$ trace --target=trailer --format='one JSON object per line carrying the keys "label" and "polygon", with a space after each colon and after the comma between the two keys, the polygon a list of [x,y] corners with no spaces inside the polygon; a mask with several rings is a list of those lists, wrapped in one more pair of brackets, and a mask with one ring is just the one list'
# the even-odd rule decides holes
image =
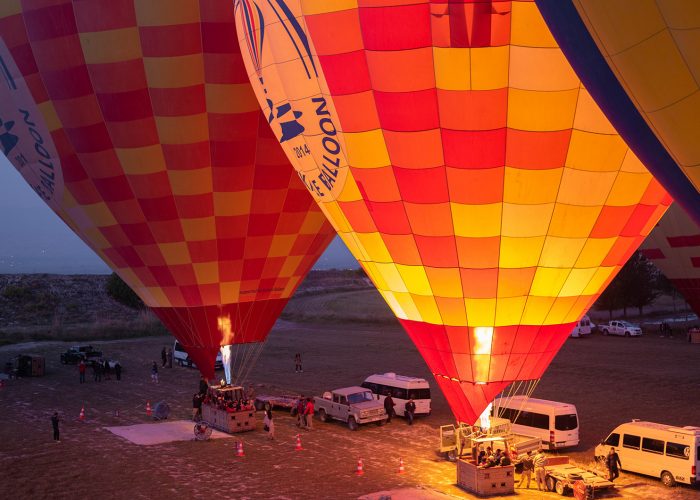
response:
{"label": "trailer", "polygon": [[540,438],[526,435],[514,434],[511,429],[511,422],[507,419],[492,417],[490,427],[486,429],[461,423],[440,426],[440,442],[439,451],[444,454],[447,459],[453,461],[472,452],[474,439],[488,437],[499,437],[506,445],[508,451],[517,455],[540,449],[542,445]]}
{"label": "trailer", "polygon": [[614,483],[601,476],[593,470],[584,469],[568,463],[568,457],[556,457],[557,461],[566,462],[550,465],[553,457],[548,458],[548,464],[545,469],[546,473],[545,482],[548,490],[553,491],[563,496],[573,492],[583,495],[582,498],[593,498],[596,492],[614,487]]}
{"label": "trailer", "polygon": [[256,397],[254,402],[256,410],[261,411],[265,409],[269,405],[270,408],[281,408],[290,410],[293,416],[296,415],[296,406],[301,396],[299,395],[260,395]]}

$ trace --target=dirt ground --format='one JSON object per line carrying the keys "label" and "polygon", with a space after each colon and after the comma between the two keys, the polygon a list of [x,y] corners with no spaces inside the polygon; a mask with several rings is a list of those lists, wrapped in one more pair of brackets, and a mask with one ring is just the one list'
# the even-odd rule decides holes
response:
{"label": "dirt ground", "polygon": [[[12,380],[0,393],[0,498],[203,498],[212,497],[244,499],[379,498],[379,492],[393,491],[396,498],[417,498],[435,491],[455,498],[473,498],[455,486],[455,466],[437,455],[438,426],[453,421],[445,401],[437,389],[433,390],[433,414],[410,427],[400,418],[385,427],[369,426],[352,433],[343,424],[315,422],[314,430],[302,433],[304,451],[295,451],[296,421],[282,411],[275,412],[277,439],[270,442],[260,430],[239,435],[244,444],[245,457],[235,457],[235,438],[203,442],[177,442],[146,447],[134,445],[108,432],[105,427],[150,422],[145,413],[146,402],[167,401],[171,408],[170,420],[191,417],[191,396],[197,390],[198,371],[185,368],[160,369],[160,383],[151,383],[148,368],[163,347],[171,345],[169,337],[92,343],[124,365],[123,381],[91,381],[79,385],[77,367],[60,365],[59,354],[68,343],[46,342],[0,347],[0,363],[22,351],[46,355],[47,376]],[[664,339],[652,336],[637,338],[595,336],[567,341],[533,395],[576,404],[581,422],[581,445],[567,453],[581,463],[591,462],[594,445],[619,423],[637,418],[679,425],[700,425],[700,345],[690,345],[680,338]],[[390,371],[432,379],[418,352],[397,324],[369,324],[354,322],[299,323],[278,321],[250,377],[257,393],[319,394],[334,387],[358,384],[369,374]],[[699,487],[664,488],[657,480],[624,472],[607,498],[664,499],[700,498]],[[61,443],[52,443],[50,417],[54,410],[62,414]],[[514,497],[526,499],[558,498],[557,494],[518,489]],[[294,352],[303,354],[304,373],[294,373]],[[358,478],[354,473],[358,458],[364,460],[365,474]],[[405,461],[406,474],[397,474],[399,457]],[[79,423],[78,414],[84,404],[87,419]],[[338,293],[337,301],[354,297]]]}

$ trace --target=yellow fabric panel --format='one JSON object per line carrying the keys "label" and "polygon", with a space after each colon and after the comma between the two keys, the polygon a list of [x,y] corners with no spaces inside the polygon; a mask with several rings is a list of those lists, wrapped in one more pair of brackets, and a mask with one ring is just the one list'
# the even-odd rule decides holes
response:
{"label": "yellow fabric panel", "polygon": [[486,326],[493,326],[495,320],[496,302],[496,298],[486,299],[467,298],[464,300],[467,313],[467,326],[473,327]]}
{"label": "yellow fabric panel", "polygon": [[511,44],[519,46],[546,47],[558,47],[558,46],[534,2],[527,2],[513,1],[511,5],[512,26],[511,27]]}
{"label": "yellow fabric panel", "polygon": [[428,323],[435,324],[444,324],[434,297],[430,295],[421,295],[411,294],[412,300],[420,314],[421,320]]}
{"label": "yellow fabric panel", "polygon": [[172,189],[173,195],[198,195],[211,193],[213,184],[212,175],[212,171],[207,168],[200,168],[191,170],[168,170],[168,176]]}
{"label": "yellow fabric panel", "polygon": [[345,179],[346,179],[341,191],[337,197],[337,201],[347,202],[361,200],[362,196],[356,183],[352,175],[347,175]]}
{"label": "yellow fabric panel", "polygon": [[289,254],[289,249],[293,248],[294,243],[297,239],[297,235],[293,234],[288,235],[278,234],[274,236],[268,252],[268,257],[283,257]]}
{"label": "yellow fabric panel", "polygon": [[498,282],[497,297],[509,297],[528,296],[536,268],[520,268],[514,269],[502,268],[498,270]]}
{"label": "yellow fabric panel", "polygon": [[455,268],[443,268],[425,267],[425,271],[433,294],[438,297],[461,298],[463,294],[461,284],[461,279],[459,269]]}
{"label": "yellow fabric panel", "polygon": [[[700,165],[700,122],[698,118],[700,114],[700,92],[696,92],[685,98],[667,107],[649,114],[650,118],[654,123],[657,136],[670,150],[675,152],[675,157],[681,166]],[[695,185],[699,185],[696,180]]]}
{"label": "yellow fabric panel", "polygon": [[576,261],[575,266],[578,268],[590,268],[599,266],[602,261],[616,242],[617,238],[612,237],[610,238],[591,238],[587,240]]}
{"label": "yellow fabric panel", "polygon": [[148,81],[149,87],[166,88],[177,88],[193,86],[198,84],[202,84],[204,80],[204,70],[201,59],[201,54],[190,55],[175,57],[144,57],[143,61]]}
{"label": "yellow fabric panel", "polygon": [[45,102],[38,104],[38,108],[42,115],[44,119],[46,125],[49,132],[53,132],[59,129],[63,126],[58,117],[54,106],[52,101],[45,101]]}
{"label": "yellow fabric panel", "polygon": [[222,282],[219,286],[222,303],[233,303],[238,302],[240,294],[240,282]]}
{"label": "yellow fabric panel", "polygon": [[613,126],[595,102],[588,91],[584,88],[581,88],[578,97],[574,122],[574,129],[583,130],[589,132],[612,135],[610,134],[617,134]]}
{"label": "yellow fabric panel", "polygon": [[[575,297],[557,297],[555,300],[545,320],[545,324],[565,324],[572,313],[572,309],[578,299]],[[575,321],[579,314],[575,312],[574,318],[568,321]]]}
{"label": "yellow fabric panel", "polygon": [[194,23],[199,22],[200,18],[199,3],[188,0],[135,0],[134,5],[136,12],[137,21],[140,26],[163,26]]}
{"label": "yellow fabric panel", "polygon": [[186,242],[176,242],[174,243],[160,243],[159,246],[167,265],[174,265],[189,264],[191,260]]}
{"label": "yellow fabric panel", "polygon": [[289,256],[285,261],[283,265],[278,274],[280,276],[289,276],[293,275],[298,268],[301,261],[303,257],[301,256]]}
{"label": "yellow fabric panel", "polygon": [[560,291],[566,280],[569,274],[569,269],[540,267],[536,271],[532,284],[530,294],[537,296],[554,297],[558,296]]}
{"label": "yellow fabric panel", "polygon": [[464,326],[467,322],[464,300],[462,297],[456,298],[443,297],[437,296],[436,301],[440,316],[444,325],[451,326]]}
{"label": "yellow fabric panel", "polygon": [[587,238],[597,220],[602,208],[601,206],[578,206],[558,203],[554,209],[548,233],[550,236],[574,238]]}
{"label": "yellow fabric panel", "polygon": [[519,324],[527,301],[526,295],[521,297],[505,297],[499,298],[496,304],[496,310],[494,326],[510,326]]}
{"label": "yellow fabric panel", "polygon": [[499,260],[499,267],[506,268],[527,268],[537,266],[544,241],[544,236],[537,236],[539,237],[521,238],[502,237],[501,242]]}
{"label": "yellow fabric panel", "polygon": [[318,204],[327,218],[332,224],[338,233],[346,233],[351,231],[350,225],[336,202],[327,202]]}
{"label": "yellow fabric panel", "polygon": [[252,196],[252,191],[248,190],[249,191],[227,192],[213,192],[214,204],[214,212],[216,216],[229,216],[244,215],[249,213]]}
{"label": "yellow fabric panel", "polygon": [[421,311],[417,307],[413,300],[412,296],[408,293],[404,292],[394,292],[394,296],[399,308],[405,315],[407,319],[415,319],[419,321],[422,321]]}
{"label": "yellow fabric panel", "polygon": [[95,228],[82,229],[85,236],[85,239],[91,242],[91,248],[96,249],[99,253],[99,250],[111,247],[110,243],[106,239],[99,229]]}
{"label": "yellow fabric panel", "polygon": [[503,199],[504,203],[521,204],[535,204],[550,203],[557,199],[561,177],[564,172],[563,168],[537,170],[533,170],[513,168],[506,167],[505,171],[504,180]]}
{"label": "yellow fabric panel", "polygon": [[347,133],[344,135],[349,164],[356,168],[376,168],[390,165],[389,155],[383,137],[381,130],[373,130],[371,131],[356,133]]}
{"label": "yellow fabric panel", "polygon": [[245,82],[240,84],[206,84],[205,87],[207,111],[221,113],[240,113],[256,111],[260,108],[256,97],[250,85]]}
{"label": "yellow fabric panel", "polygon": [[634,98],[642,109],[647,112],[656,110],[669,105],[687,96],[698,89],[697,84],[687,69],[686,64],[677,48],[672,35],[667,31],[663,31],[643,41],[628,50],[611,57],[612,63],[625,78],[624,79],[628,86],[634,89]]}
{"label": "yellow fabric panel", "polygon": [[301,4],[303,13],[305,15],[312,15],[322,13],[326,13],[352,9],[358,6],[357,0],[334,0],[333,2],[329,2],[326,0],[302,0]]}
{"label": "yellow fabric panel", "polygon": [[502,205],[499,203],[480,205],[467,205],[455,203],[450,203],[455,236],[468,237],[480,237],[499,236],[501,228],[501,221]]}
{"label": "yellow fabric panel", "polygon": [[596,172],[566,168],[564,171],[559,189],[559,194],[557,201],[565,204],[595,207],[599,207],[604,205],[617,176],[617,172],[612,171],[608,172]]}
{"label": "yellow fabric panel", "polygon": [[127,28],[92,32],[80,34],[80,40],[86,64],[101,64],[133,60],[138,59],[142,57],[139,33],[137,27],[129,27]]}
{"label": "yellow fabric panel", "polygon": [[623,162],[620,168],[620,171],[625,172],[638,173],[642,173],[646,175],[650,175],[646,168],[639,159],[634,154],[629,149],[623,160]]}
{"label": "yellow fabric panel", "polygon": [[508,96],[508,127],[521,130],[536,131],[555,131],[571,128],[574,120],[575,107],[578,93],[578,89],[563,91],[546,92],[522,90],[509,87]]}
{"label": "yellow fabric panel", "polygon": [[408,292],[407,287],[403,280],[403,278],[399,272],[396,265],[389,263],[374,263],[376,270],[382,277],[386,285],[386,289],[396,292]]}
{"label": "yellow fabric panel", "polygon": [[218,283],[219,279],[219,273],[218,262],[209,262],[205,263],[192,263],[195,275],[199,284],[211,284]]}
{"label": "yellow fabric panel", "polygon": [[[574,89],[579,89],[580,82],[561,50],[557,48],[534,48],[512,45],[511,49],[509,81],[510,86],[518,89],[540,91],[552,91]],[[539,71],[532,71],[532,67],[537,67]]]}
{"label": "yellow fabric panel", "polygon": [[409,319],[406,313],[402,308],[401,305],[396,298],[394,293],[390,291],[379,289],[380,293],[390,308],[396,316],[400,319]]}
{"label": "yellow fabric panel", "polygon": [[572,132],[570,145],[566,161],[566,166],[573,168],[598,172],[611,171],[615,171],[619,169],[628,150],[627,146],[619,136],[615,135],[605,135],[589,133],[574,129]]}
{"label": "yellow fabric panel", "polygon": [[543,236],[547,234],[550,221],[554,207],[554,203],[538,205],[517,205],[508,203],[504,203],[501,227],[501,234],[506,237],[522,237]]}
{"label": "yellow fabric panel", "polygon": [[0,4],[0,17],[9,17],[13,15],[20,14],[22,10],[21,4],[21,0],[3,0]]}
{"label": "yellow fabric panel", "polygon": [[508,87],[509,52],[509,46],[503,46],[501,47],[485,47],[470,50],[471,72],[471,78],[472,90],[490,90]]}
{"label": "yellow fabric panel", "polygon": [[[672,33],[678,49],[687,65],[687,69],[693,76],[696,82],[700,80],[700,33],[697,27],[700,26],[700,21],[696,21],[695,29],[685,30],[674,30]],[[700,13],[700,8],[695,11]]]}
{"label": "yellow fabric panel", "polygon": [[371,261],[386,263],[392,262],[392,259],[385,245],[380,233],[373,232],[375,233],[356,233],[356,236],[360,243],[371,257]]}
{"label": "yellow fabric panel", "polygon": [[586,287],[583,294],[589,295],[593,295],[599,293],[600,289],[606,281],[610,277],[612,273],[616,273],[620,268],[622,266],[616,266],[612,267],[600,267],[594,271],[595,273]]}
{"label": "yellow fabric panel", "polygon": [[166,171],[166,164],[160,144],[146,146],[126,149],[122,148],[114,148],[126,175],[149,174]]}
{"label": "yellow fabric panel", "polygon": [[195,115],[171,117],[156,116],[155,119],[159,134],[160,139],[163,144],[184,144],[202,142],[209,140],[208,117],[206,113]]}
{"label": "yellow fabric panel", "polygon": [[[164,289],[159,287],[146,287],[141,289],[141,292],[145,294],[148,297],[150,297],[150,304],[158,304],[159,307],[170,307],[173,305],[164,292]],[[145,301],[148,299],[144,296],[144,302],[149,303]]]}
{"label": "yellow fabric panel", "polygon": [[586,238],[560,238],[551,236],[547,236],[542,249],[542,253],[540,258],[539,265],[544,267],[561,268],[568,268],[573,267],[576,260],[586,242]]}
{"label": "yellow fabric panel", "polygon": [[115,225],[117,225],[117,222],[108,206],[103,202],[98,202],[98,203],[87,205],[82,205],[82,210],[95,227],[105,227]]}
{"label": "yellow fabric panel", "polygon": [[626,206],[633,205],[639,202],[647,188],[651,179],[648,175],[623,172],[620,172],[613,187],[606,204],[610,206]]}
{"label": "yellow fabric panel", "polygon": [[582,294],[590,281],[593,277],[596,271],[595,268],[575,269],[577,268],[571,270],[562,288],[559,293],[560,296],[578,296]]}
{"label": "yellow fabric panel", "polygon": [[670,28],[677,30],[692,29],[700,25],[700,4],[692,0],[661,0],[656,2],[657,6],[663,18]]}
{"label": "yellow fabric panel", "polygon": [[554,297],[539,296],[530,295],[527,300],[520,323],[524,325],[536,325],[543,324],[544,319],[554,303],[555,299]]}
{"label": "yellow fabric panel", "polygon": [[449,90],[469,90],[471,87],[470,56],[470,49],[466,48],[449,48],[433,47],[433,52],[436,87],[440,89]]}
{"label": "yellow fabric panel", "polygon": [[[395,267],[400,275],[404,285],[409,293],[416,295],[421,295],[425,296],[433,294],[424,266],[408,266],[397,264]],[[397,290],[393,286],[392,289]]]}
{"label": "yellow fabric panel", "polygon": [[636,44],[641,40],[647,39],[665,28],[665,24],[657,8],[657,2],[653,0],[634,1],[633,8],[628,0],[607,1],[593,0],[575,0],[582,19],[585,23],[588,17],[598,28],[591,31],[599,36],[608,54],[616,54]]}
{"label": "yellow fabric panel", "polygon": [[181,219],[180,221],[186,241],[201,241],[214,240],[217,238],[216,231],[216,226],[214,217],[205,217],[207,218],[187,219]]}

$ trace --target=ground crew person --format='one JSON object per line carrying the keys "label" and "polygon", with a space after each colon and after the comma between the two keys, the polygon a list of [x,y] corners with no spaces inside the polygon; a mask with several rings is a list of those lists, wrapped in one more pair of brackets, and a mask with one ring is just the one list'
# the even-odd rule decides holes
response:
{"label": "ground crew person", "polygon": [[546,473],[546,467],[547,459],[542,450],[538,450],[538,451],[533,460],[534,464],[534,468],[535,474],[538,490],[543,491],[547,491],[546,482],[545,483]]}

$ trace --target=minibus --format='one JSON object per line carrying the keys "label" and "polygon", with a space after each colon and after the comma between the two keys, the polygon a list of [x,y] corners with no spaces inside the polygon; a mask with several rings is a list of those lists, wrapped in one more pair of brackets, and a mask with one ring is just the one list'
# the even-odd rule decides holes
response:
{"label": "minibus", "polygon": [[592,333],[592,329],[591,322],[589,316],[584,315],[578,322],[571,332],[570,336],[576,338],[589,335]]}
{"label": "minibus", "polygon": [[396,405],[394,408],[397,416],[404,416],[405,410],[405,404],[409,399],[413,399],[416,406],[415,415],[429,415],[431,412],[431,400],[429,384],[425,379],[421,378],[400,375],[390,372],[388,373],[371,375],[362,383],[362,387],[368,389],[377,396],[377,399],[383,401],[387,394],[391,394],[393,400]]}
{"label": "minibus", "polygon": [[579,444],[579,425],[576,407],[572,404],[532,398],[524,396],[516,396],[508,398],[498,398],[493,402],[494,416],[505,418],[511,421],[512,433],[540,438],[543,446],[550,449],[557,449],[576,446]]}
{"label": "minibus", "polygon": [[603,442],[595,448],[596,460],[604,461],[611,447],[615,449],[620,459],[622,470],[660,478],[664,485],[672,486],[677,483],[694,484],[697,480],[697,471],[700,464],[700,427],[689,426],[677,427],[645,421],[633,420],[634,421],[622,424],[613,430]]}

